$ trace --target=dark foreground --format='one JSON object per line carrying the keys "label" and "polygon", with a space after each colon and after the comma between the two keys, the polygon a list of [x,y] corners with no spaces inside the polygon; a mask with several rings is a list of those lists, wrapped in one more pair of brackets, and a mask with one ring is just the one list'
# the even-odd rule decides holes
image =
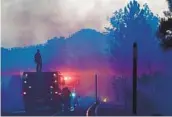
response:
{"label": "dark foreground", "polygon": [[[102,104],[94,105],[93,104],[86,107],[78,107],[76,108],[72,111],[47,111],[43,110],[45,111],[40,111],[29,113],[24,112],[12,113],[3,113],[0,115],[5,116],[141,116],[142,114],[141,115],[137,114],[137,115],[132,114],[132,112],[130,111],[127,110],[129,109],[124,109],[123,107],[119,106],[116,105],[116,106],[100,103]],[[155,114],[151,113],[153,114],[149,114],[149,116],[163,116],[160,114]]]}
{"label": "dark foreground", "polygon": [[7,113],[2,112],[1,115],[2,116],[86,116],[86,113],[88,108],[79,107],[74,110],[72,111],[52,111],[48,110],[33,112],[28,112],[30,113],[23,111],[19,112]]}

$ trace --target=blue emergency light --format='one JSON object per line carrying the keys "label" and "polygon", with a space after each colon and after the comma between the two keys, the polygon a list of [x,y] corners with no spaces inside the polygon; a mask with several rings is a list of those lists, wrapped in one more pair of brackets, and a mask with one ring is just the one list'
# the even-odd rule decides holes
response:
{"label": "blue emergency light", "polygon": [[72,92],[71,96],[74,97],[76,96],[76,93]]}

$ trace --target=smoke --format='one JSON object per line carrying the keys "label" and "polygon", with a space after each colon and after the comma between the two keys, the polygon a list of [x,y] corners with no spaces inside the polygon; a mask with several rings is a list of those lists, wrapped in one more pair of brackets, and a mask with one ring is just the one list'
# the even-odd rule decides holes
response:
{"label": "smoke", "polygon": [[[64,36],[66,37],[79,30],[83,28],[90,28],[95,29],[99,31],[104,31],[104,27],[109,25],[108,17],[111,17],[112,13],[116,10],[122,8],[129,1],[127,0],[71,0],[43,0],[45,1],[39,0],[2,0],[2,46],[10,48],[11,47],[25,46],[30,45],[44,43],[49,39],[55,36]],[[146,0],[149,4],[154,11],[159,14],[160,13],[160,9],[163,10],[165,6],[165,0],[159,1],[158,6],[162,7],[152,7],[153,6],[158,3],[155,1]],[[138,0],[142,3],[144,1]]]}

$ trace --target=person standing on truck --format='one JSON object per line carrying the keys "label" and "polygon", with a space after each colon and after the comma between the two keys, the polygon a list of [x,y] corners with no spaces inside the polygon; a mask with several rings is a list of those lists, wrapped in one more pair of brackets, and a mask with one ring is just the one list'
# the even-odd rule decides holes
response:
{"label": "person standing on truck", "polygon": [[37,72],[41,72],[42,70],[42,58],[40,52],[39,48],[38,50],[37,48],[37,52],[34,57],[36,65],[36,70]]}

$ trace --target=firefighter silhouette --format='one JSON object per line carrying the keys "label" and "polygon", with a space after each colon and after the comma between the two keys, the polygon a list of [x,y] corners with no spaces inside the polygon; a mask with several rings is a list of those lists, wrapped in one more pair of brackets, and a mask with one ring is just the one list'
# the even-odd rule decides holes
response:
{"label": "firefighter silhouette", "polygon": [[36,70],[37,72],[41,72],[42,70],[42,58],[40,52],[39,48],[38,50],[37,48],[37,52],[34,57],[35,59],[36,66]]}
{"label": "firefighter silhouette", "polygon": [[71,106],[70,102],[71,104],[71,94],[70,90],[66,87],[62,89],[62,95],[64,107],[64,110],[69,110]]}

